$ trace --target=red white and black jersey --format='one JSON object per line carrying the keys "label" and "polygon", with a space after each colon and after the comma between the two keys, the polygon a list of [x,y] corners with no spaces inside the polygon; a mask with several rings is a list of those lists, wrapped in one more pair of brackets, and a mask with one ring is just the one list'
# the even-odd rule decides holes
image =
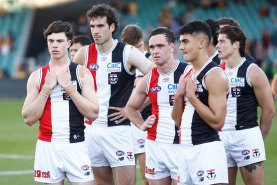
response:
{"label": "red white and black jersey", "polygon": [[[132,92],[134,84],[135,77],[135,73],[130,72],[127,68],[126,63],[130,52],[131,46],[125,44],[121,42],[116,42],[113,47],[106,53],[102,53],[99,51],[94,43],[88,46],[87,46],[85,66],[89,69],[91,73],[94,78],[94,82],[95,88],[97,95],[100,109],[98,118],[93,122],[93,126],[107,127],[114,126],[130,125],[130,121],[126,120],[119,124],[115,124],[119,121],[118,120],[112,121],[106,116],[115,112],[114,110],[109,110],[108,107],[125,107],[126,104]],[[87,123],[91,125],[91,122]]]}
{"label": "red white and black jersey", "polygon": [[237,66],[231,69],[227,67],[226,63],[222,64],[221,66],[225,71],[229,81],[230,91],[227,102],[227,112],[224,126],[221,130],[235,130],[233,129],[239,130],[246,129],[258,126],[257,119],[257,109],[258,103],[252,86],[249,80],[248,75],[249,70],[252,65],[257,65],[250,61],[243,58],[242,62]]}
{"label": "red white and black jersey", "polygon": [[185,72],[189,65],[184,63],[178,62],[173,70],[167,74],[164,74],[160,72],[155,68],[149,73],[149,77],[147,85],[147,93],[150,100],[152,104],[152,112],[156,117],[155,123],[152,127],[148,129],[148,134],[147,139],[148,139],[165,143],[179,143],[179,138],[177,132],[177,128],[174,121],[171,117],[171,112],[173,107],[174,99],[175,92],[176,92],[180,76]]}
{"label": "red white and black jersey", "polygon": [[[58,83],[51,91],[46,103],[43,114],[40,119],[39,135],[37,139],[48,142],[53,142],[74,143],[84,141],[84,128],[85,130],[84,121],[84,116],[80,113],[68,94],[65,91]],[[79,77],[79,68],[77,64],[71,62],[69,66],[71,77],[71,82],[80,94],[81,92],[81,83]],[[47,70],[51,70],[49,64],[40,68],[39,89],[40,92],[45,82],[45,78]]]}
{"label": "red white and black jersey", "polygon": [[[181,129],[180,139],[180,143],[185,144],[192,145],[196,145],[210,142],[215,141],[220,141],[219,137],[218,132],[208,125],[200,116],[192,105],[187,98],[186,96],[184,100],[185,108],[182,116]],[[208,106],[208,92],[206,88],[205,82],[204,80],[207,74],[213,70],[214,68],[219,67],[216,63],[211,61],[211,58],[202,68],[200,72],[197,76],[197,88],[195,93],[198,99],[204,104]],[[188,72],[191,73],[192,71]]]}

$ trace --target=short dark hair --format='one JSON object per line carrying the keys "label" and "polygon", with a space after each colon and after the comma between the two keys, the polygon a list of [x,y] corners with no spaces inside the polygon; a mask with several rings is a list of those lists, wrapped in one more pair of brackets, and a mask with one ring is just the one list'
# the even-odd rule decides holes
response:
{"label": "short dark hair", "polygon": [[230,40],[232,44],[237,41],[240,43],[239,53],[242,58],[245,54],[245,49],[246,37],[244,33],[239,27],[233,26],[226,26],[222,28],[218,31],[218,34],[225,34],[229,40]]}
{"label": "short dark hair", "polygon": [[143,32],[137,25],[131,24],[129,25],[127,25],[123,30],[121,36],[123,42],[134,46],[135,44],[136,46],[139,42],[143,40]]}
{"label": "short dark hair", "polygon": [[169,28],[165,27],[159,27],[155,29],[150,33],[150,34],[148,38],[148,40],[153,36],[161,34],[165,35],[166,39],[168,43],[175,43],[176,39],[176,37],[173,31],[172,32]]}
{"label": "short dark hair", "polygon": [[211,36],[212,34],[211,29],[208,24],[202,21],[191,21],[189,22],[180,28],[179,33],[180,35],[187,34],[192,34],[190,35],[197,34],[201,34],[201,33],[207,36],[208,40],[207,44],[207,48],[211,40]]}
{"label": "short dark hair", "polygon": [[216,46],[217,44],[217,32],[220,28],[219,25],[215,20],[211,19],[207,19],[203,21],[208,24],[211,30],[212,34],[213,41],[213,45]]}
{"label": "short dark hair", "polygon": [[53,33],[59,33],[64,32],[68,40],[72,40],[74,34],[71,24],[68,22],[63,22],[59,20],[60,21],[55,21],[50,24],[44,32],[43,34],[45,39],[46,37],[47,39],[47,36],[52,34]]}
{"label": "short dark hair", "polygon": [[92,43],[92,39],[89,37],[85,35],[76,35],[78,36],[74,36],[72,40],[72,44],[79,43],[83,46],[88,45],[90,45]]}
{"label": "short dark hair", "polygon": [[222,17],[224,18],[219,18],[217,21],[219,25],[224,25],[233,26],[240,27],[240,25],[235,19],[227,17]]}
{"label": "short dark hair", "polygon": [[93,5],[91,9],[87,11],[87,17],[89,20],[94,19],[98,17],[105,17],[107,18],[107,22],[110,27],[114,22],[115,27],[114,32],[113,30],[112,36],[115,36],[116,32],[117,33],[119,26],[119,20],[118,15],[115,8],[112,7],[108,5],[104,4],[96,4],[98,5]]}

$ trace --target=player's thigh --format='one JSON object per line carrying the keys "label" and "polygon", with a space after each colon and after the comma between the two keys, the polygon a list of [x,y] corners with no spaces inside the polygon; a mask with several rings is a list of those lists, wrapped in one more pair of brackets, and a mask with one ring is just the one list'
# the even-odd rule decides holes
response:
{"label": "player's thigh", "polygon": [[171,183],[172,181],[170,176],[160,179],[154,180],[149,179],[149,184],[152,185],[171,185]]}
{"label": "player's thigh", "polygon": [[114,181],[113,177],[112,170],[109,166],[105,166],[101,167],[93,167],[94,179],[95,184],[100,185],[114,185]]}
{"label": "player's thigh", "polygon": [[240,167],[240,169],[244,183],[247,185],[264,185],[264,169],[263,162],[259,162],[251,164],[250,164],[246,166]]}
{"label": "player's thigh", "polygon": [[238,167],[229,167],[228,170],[228,177],[229,185],[236,185],[236,179],[237,175]]}
{"label": "player's thigh", "polygon": [[94,185],[94,181],[90,181],[88,182],[72,182],[71,185]]}
{"label": "player's thigh", "polygon": [[113,168],[113,172],[114,170],[117,185],[135,185],[136,177],[136,167],[133,165],[130,165],[126,166],[121,166]]}

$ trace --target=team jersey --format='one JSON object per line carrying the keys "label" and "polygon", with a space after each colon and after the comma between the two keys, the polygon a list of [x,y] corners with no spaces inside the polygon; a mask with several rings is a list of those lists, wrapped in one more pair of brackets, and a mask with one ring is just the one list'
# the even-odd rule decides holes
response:
{"label": "team jersey", "polygon": [[[108,109],[108,107],[125,107],[126,104],[132,92],[134,84],[135,77],[135,73],[130,72],[127,68],[126,63],[130,52],[131,46],[123,43],[116,40],[115,44],[110,50],[105,53],[99,51],[94,43],[86,47],[86,57],[85,66],[89,69],[91,73],[94,78],[94,85],[98,99],[99,105],[99,115],[97,119],[93,122],[93,126],[107,127],[114,126],[130,125],[130,121],[126,120],[121,123],[117,125],[118,120],[112,121],[106,116],[113,113],[117,111]],[[91,124],[91,121],[85,123]]]}
{"label": "team jersey", "polygon": [[254,64],[244,58],[243,58],[242,62],[237,66],[231,69],[227,67],[226,63],[222,64],[221,66],[225,71],[227,75],[229,82],[230,87],[230,91],[227,102],[227,112],[224,126],[222,130],[234,129],[238,130],[250,128],[258,126],[257,119],[257,109],[258,103],[252,86],[250,82],[248,77],[248,73],[250,68]]}
{"label": "team jersey", "polygon": [[[74,143],[84,141],[84,128],[85,130],[84,121],[84,116],[80,113],[68,94],[65,91],[58,83],[51,91],[46,103],[43,113],[40,119],[39,135],[37,139],[48,142],[53,142]],[[71,82],[80,94],[81,92],[81,82],[79,76],[79,66],[76,64],[71,62],[69,66],[71,77]],[[40,92],[45,82],[45,78],[47,71],[51,69],[49,64],[40,68],[39,88]]]}
{"label": "team jersey", "polygon": [[[182,117],[181,127],[180,142],[183,144],[196,145],[210,142],[215,141],[220,141],[219,137],[218,132],[208,125],[200,116],[192,105],[188,100],[186,96],[184,100],[185,107],[184,110]],[[200,72],[197,76],[197,88],[195,93],[198,98],[201,102],[207,106],[208,106],[208,93],[204,80],[207,74],[217,67],[219,67],[216,63],[212,62],[210,58],[209,60],[202,68]],[[187,74],[191,75],[192,70]]]}
{"label": "team jersey", "polygon": [[167,74],[164,74],[160,72],[155,68],[150,72],[148,81],[147,86],[147,93],[150,100],[152,104],[152,112],[156,117],[155,123],[152,127],[148,129],[148,134],[147,138],[151,140],[157,141],[165,143],[179,143],[179,138],[177,132],[178,129],[175,125],[175,123],[171,117],[171,113],[173,106],[174,101],[174,97],[180,77],[185,71],[189,64],[182,63],[178,61],[178,62],[173,70]]}
{"label": "team jersey", "polygon": [[218,57],[218,52],[216,51],[212,57],[211,55],[210,59],[212,59],[212,61],[219,65],[221,64],[221,61]]}

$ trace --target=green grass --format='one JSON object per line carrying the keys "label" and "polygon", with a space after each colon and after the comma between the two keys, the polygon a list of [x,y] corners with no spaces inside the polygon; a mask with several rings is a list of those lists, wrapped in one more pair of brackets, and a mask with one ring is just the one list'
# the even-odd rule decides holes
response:
{"label": "green grass", "polygon": [[[6,100],[0,99],[0,154],[34,155],[36,142],[38,133],[38,123],[31,127],[25,124],[21,115],[21,109],[23,104],[23,100]],[[277,167],[277,119],[275,115],[272,128],[265,142],[267,158],[266,162],[264,163],[265,169],[265,185],[273,185],[277,184],[277,179],[276,175]],[[33,159],[8,159],[0,157],[0,173],[4,171],[12,171],[29,170],[33,170]],[[26,174],[22,175],[0,175],[0,185],[29,185],[42,184],[34,182],[33,178],[33,174]],[[137,170],[137,185],[143,185],[143,183],[139,170]],[[237,181],[237,185],[244,185],[240,177],[239,177]],[[275,100],[275,108],[277,108],[277,103]]]}

